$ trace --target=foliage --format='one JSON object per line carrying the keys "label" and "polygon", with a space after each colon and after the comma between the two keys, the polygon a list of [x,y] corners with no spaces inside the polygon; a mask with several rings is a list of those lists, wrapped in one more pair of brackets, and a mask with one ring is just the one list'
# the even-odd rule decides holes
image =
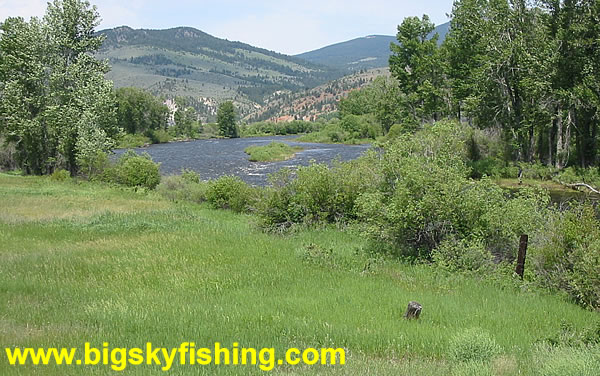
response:
{"label": "foliage", "polygon": [[259,213],[263,226],[269,229],[284,229],[296,224],[333,223],[341,221],[350,221],[356,218],[356,203],[360,194],[370,191],[377,183],[379,176],[372,166],[373,154],[360,160],[335,165],[331,168],[324,164],[314,164],[304,167],[299,167],[295,174],[284,168],[270,177],[271,187],[265,192],[265,196],[259,204]]}
{"label": "foliage", "polygon": [[236,124],[236,117],[235,108],[232,101],[228,101],[220,104],[217,114],[217,121],[219,128],[219,134],[224,137],[230,138],[234,138],[239,137],[239,131]]}
{"label": "foliage", "polygon": [[[386,248],[407,256],[430,259],[432,251],[446,242],[438,253],[438,259],[457,264],[462,262],[452,255],[462,242],[480,245],[475,247],[472,255],[464,255],[460,257],[475,257],[480,261],[471,260],[469,268],[482,266],[490,253],[498,260],[513,260],[520,234],[532,232],[543,224],[549,198],[543,193],[525,190],[510,199],[504,191],[489,179],[473,181],[468,178],[470,172],[466,162],[468,154],[466,140],[470,137],[468,129],[453,123],[437,123],[415,134],[399,136],[386,146],[378,168],[383,175],[383,182],[375,192],[361,195],[358,201],[359,216],[365,225],[365,234]],[[477,249],[481,245],[485,247],[486,252]]]}
{"label": "foliage", "polygon": [[255,194],[254,189],[244,182],[239,177],[233,176],[223,176],[215,180],[209,182],[206,194],[207,201],[210,202],[213,207],[223,209],[230,209],[235,212],[245,212],[251,210],[255,204],[254,200]]}
{"label": "foliage", "polygon": [[275,135],[291,135],[315,132],[321,129],[324,123],[316,122],[310,122],[298,120],[295,120],[290,122],[258,122],[247,125],[241,127],[241,136],[244,137],[258,136]]}
{"label": "foliage", "polygon": [[195,109],[190,106],[186,106],[186,102],[182,100],[179,100],[177,110],[174,115],[175,125],[170,129],[176,137],[187,137],[191,138],[196,137],[199,130],[201,130],[201,124],[198,119],[198,116]]}
{"label": "foliage", "polygon": [[156,189],[158,193],[172,201],[184,201],[196,203],[202,203],[207,201],[208,182],[201,182],[199,177],[196,173],[188,171],[183,171],[181,175],[169,176],[161,179],[161,182]]}
{"label": "foliage", "polygon": [[124,149],[137,148],[142,147],[145,145],[152,143],[150,138],[140,134],[124,134],[118,139],[117,143],[116,148]]}
{"label": "foliage", "polygon": [[293,147],[281,142],[274,142],[274,141],[266,145],[251,146],[245,149],[245,151],[249,156],[249,160],[255,162],[267,162],[287,160],[288,159],[293,158],[296,152],[303,150],[301,147]]}
{"label": "foliage", "polygon": [[501,353],[502,349],[490,335],[484,331],[475,328],[473,329],[468,329],[455,335],[455,336],[451,338],[449,345],[448,355],[450,359],[456,362],[486,362],[490,360]]}
{"label": "foliage", "polygon": [[55,170],[50,176],[50,180],[62,182],[71,180],[71,176],[68,170],[60,169],[59,170]]}
{"label": "foliage", "polygon": [[150,93],[141,89],[130,87],[124,87],[116,90],[115,93],[117,108],[116,114],[118,126],[129,134],[144,134],[147,132],[155,130],[166,129],[169,110],[161,101]]}
{"label": "foliage", "polygon": [[486,247],[484,241],[480,239],[462,239],[458,240],[451,238],[447,238],[432,252],[432,259],[435,264],[450,271],[473,271],[486,272],[492,269],[494,265],[493,261],[493,256]]}
{"label": "foliage", "polygon": [[14,144],[6,141],[0,136],[0,171],[5,171],[13,170],[17,168],[16,154],[16,148]]}
{"label": "foliage", "polygon": [[73,175],[78,171],[81,163],[98,150],[107,151],[112,145],[112,141],[120,132],[114,120],[115,111],[112,84],[103,77],[108,70],[108,63],[94,59],[93,55],[101,46],[103,38],[95,34],[94,29],[98,24],[99,16],[95,7],[86,2],[78,0],[56,0],[49,4],[43,21],[33,17],[29,23],[20,18],[8,18],[1,24],[0,43],[0,96],[0,116],[3,120],[0,133],[16,146],[18,163],[24,172],[31,174],[48,174],[58,168],[67,168]]}
{"label": "foliage", "polygon": [[556,289],[561,289],[567,291],[571,297],[584,306],[596,309],[600,308],[600,221],[593,206],[588,204],[578,205],[573,206],[570,210],[558,212],[550,219],[543,235],[534,246],[533,264],[543,285]]}
{"label": "foliage", "polygon": [[101,178],[102,180],[130,187],[140,187],[153,189],[159,184],[161,179],[159,169],[160,165],[152,161],[151,157],[146,153],[139,155],[130,150],[121,155],[117,162],[112,166],[105,169]]}
{"label": "foliage", "polygon": [[389,59],[391,75],[397,79],[400,91],[404,94],[402,102],[406,109],[404,122],[415,124],[440,119],[446,110],[443,96],[444,86],[443,64],[438,43],[439,35],[430,36],[435,27],[430,21],[428,16],[424,15],[421,19],[417,17],[407,17],[398,27],[397,44],[392,43],[391,48],[392,54]]}

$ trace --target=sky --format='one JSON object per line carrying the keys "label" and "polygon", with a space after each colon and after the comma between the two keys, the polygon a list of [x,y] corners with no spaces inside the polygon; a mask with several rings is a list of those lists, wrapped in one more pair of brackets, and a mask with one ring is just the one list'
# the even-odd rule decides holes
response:
{"label": "sky", "polygon": [[[217,37],[246,43],[278,52],[292,55],[320,48],[332,44],[368,35],[395,35],[397,26],[406,17],[427,14],[436,25],[447,22],[452,6],[452,0],[417,1],[413,0],[216,0],[209,1],[176,0],[90,0],[97,7],[102,20],[98,30],[126,25],[134,28],[163,29],[181,26],[193,27]],[[0,0],[0,21],[11,16],[20,16],[28,19],[33,16],[43,16],[47,0]]]}

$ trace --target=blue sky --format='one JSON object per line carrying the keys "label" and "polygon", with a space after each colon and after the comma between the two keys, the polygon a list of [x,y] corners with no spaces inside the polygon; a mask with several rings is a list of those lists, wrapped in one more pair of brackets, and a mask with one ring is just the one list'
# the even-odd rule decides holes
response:
{"label": "blue sky", "polygon": [[[417,1],[413,0],[278,0],[216,0],[210,1],[172,0],[90,0],[97,6],[103,20],[98,29],[110,28],[123,25],[139,28],[161,29],[182,26],[194,27],[217,37],[244,42],[256,46],[288,54],[296,54],[354,38],[374,34],[395,35],[397,25],[406,17],[428,14],[436,25],[447,22],[452,6],[452,0]],[[43,15],[47,0],[0,0],[0,21],[10,16],[21,16],[26,18]]]}

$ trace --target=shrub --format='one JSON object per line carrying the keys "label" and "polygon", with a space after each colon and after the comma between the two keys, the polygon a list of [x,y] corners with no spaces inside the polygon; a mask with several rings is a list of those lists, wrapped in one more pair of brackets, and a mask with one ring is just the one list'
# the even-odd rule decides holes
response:
{"label": "shrub", "polygon": [[102,176],[105,170],[110,167],[109,159],[107,153],[102,151],[97,151],[94,153],[90,153],[87,157],[80,160],[80,173],[84,176],[91,180],[95,180]]}
{"label": "shrub", "polygon": [[585,307],[599,309],[600,305],[600,221],[594,208],[591,204],[574,205],[570,210],[554,213],[543,232],[532,246],[532,252],[533,264],[540,281],[544,286],[565,290],[572,298]]}
{"label": "shrub", "polygon": [[266,162],[286,160],[294,156],[296,152],[297,152],[303,149],[299,147],[293,147],[281,142],[274,142],[274,141],[266,145],[259,145],[247,147],[245,151],[249,156],[249,160],[255,162]]}
{"label": "shrub", "polygon": [[159,129],[157,130],[148,130],[145,134],[146,138],[147,136],[153,144],[164,143],[170,142],[172,138],[171,135],[165,130]]}
{"label": "shrub", "polygon": [[255,196],[253,188],[247,184],[238,177],[234,176],[224,176],[209,182],[206,193],[206,199],[213,207],[223,209],[230,209],[236,212],[245,212],[250,210],[255,204]]}
{"label": "shrub", "polygon": [[295,174],[291,171],[286,169],[280,171],[270,177],[271,187],[266,191],[265,196],[259,208],[259,213],[264,227],[272,229],[287,228],[294,224],[334,223],[341,221],[350,221],[356,218],[356,203],[359,196],[364,193],[374,190],[381,176],[375,170],[374,155],[370,155],[351,162],[337,163],[331,168],[324,164],[313,164],[299,168]]}
{"label": "shrub", "polygon": [[182,169],[181,176],[182,179],[187,182],[199,184],[201,182],[200,177],[200,175],[196,172],[192,170],[188,169]]}
{"label": "shrub", "polygon": [[476,238],[471,240],[450,238],[445,240],[433,251],[432,256],[433,261],[439,266],[452,271],[471,271],[488,270],[493,267],[493,255],[487,250],[483,241]]}
{"label": "shrub", "polygon": [[151,157],[146,153],[139,155],[130,150],[121,156],[114,166],[106,169],[103,174],[102,180],[119,184],[131,187],[144,187],[150,189],[154,189],[160,182],[160,176],[159,169],[160,165],[152,161]]}
{"label": "shrub", "polygon": [[63,169],[58,169],[60,170],[56,170],[50,175],[50,179],[54,181],[58,181],[62,182],[71,180],[71,175],[68,171]]}
{"label": "shrub", "polygon": [[[383,174],[379,191],[361,195],[357,203],[359,217],[365,225],[365,235],[378,243],[378,248],[383,248],[405,256],[429,259],[432,251],[448,240],[461,242],[465,239],[482,239],[481,245],[498,259],[512,260],[517,248],[516,244],[521,234],[528,234],[543,224],[548,196],[538,192],[525,190],[511,199],[503,189],[489,179],[474,181],[469,179],[470,172],[466,163],[469,152],[465,141],[470,131],[457,124],[449,123],[438,123],[412,135],[402,135],[385,145],[385,150],[377,168]],[[455,267],[461,263],[453,256],[446,254],[438,257],[450,257]],[[453,252],[448,242],[441,252]]]}
{"label": "shrub", "polygon": [[196,181],[197,174],[189,171],[184,171],[180,176],[170,176],[162,179],[161,183],[156,188],[157,192],[163,196],[173,201],[187,201],[197,203],[201,203],[207,200],[206,195],[208,188],[208,183],[199,181],[199,176]]}
{"label": "shrub", "polygon": [[454,361],[459,362],[488,362],[501,353],[501,348],[489,334],[479,329],[472,328],[474,329],[468,329],[458,334],[451,338],[448,351],[449,358]]}
{"label": "shrub", "polygon": [[482,178],[485,174],[485,176],[496,177],[502,177],[504,174],[504,168],[505,163],[498,158],[490,157],[486,158],[469,162],[469,167],[471,167],[471,177],[477,179]]}

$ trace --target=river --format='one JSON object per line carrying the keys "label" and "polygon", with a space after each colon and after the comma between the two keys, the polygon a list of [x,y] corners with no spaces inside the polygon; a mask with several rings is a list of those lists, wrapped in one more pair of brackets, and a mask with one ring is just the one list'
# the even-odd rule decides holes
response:
{"label": "river", "polygon": [[[198,172],[202,180],[214,179],[224,175],[234,175],[238,176],[251,185],[268,185],[268,175],[282,168],[294,168],[298,166],[306,166],[312,161],[323,163],[330,163],[337,158],[342,161],[352,160],[357,158],[371,146],[369,145],[353,145],[308,143],[294,141],[294,136],[271,136],[247,138],[199,140],[152,145],[148,147],[133,149],[138,153],[147,152],[155,162],[160,162],[161,174],[168,175],[179,174],[182,169],[188,169]],[[299,146],[305,149],[296,154],[294,158],[285,161],[264,163],[249,161],[244,149],[254,145],[265,145],[273,141],[283,142],[292,146]],[[124,149],[115,150],[115,154],[119,155],[123,153]]]}

